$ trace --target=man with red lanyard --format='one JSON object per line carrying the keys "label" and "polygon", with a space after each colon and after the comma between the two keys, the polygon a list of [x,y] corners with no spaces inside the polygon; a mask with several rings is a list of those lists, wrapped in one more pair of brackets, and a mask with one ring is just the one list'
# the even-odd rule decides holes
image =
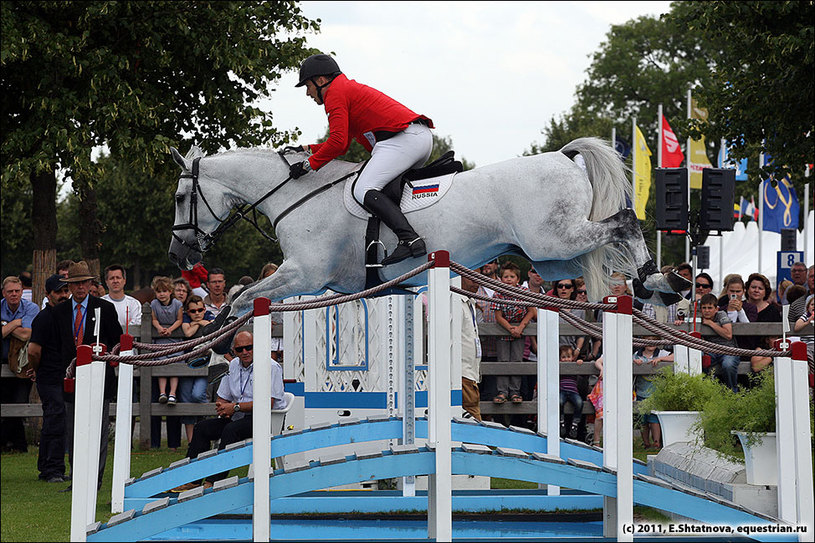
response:
{"label": "man with red lanyard", "polygon": [[354,188],[354,198],[370,212],[380,218],[398,237],[398,245],[395,251],[382,261],[383,265],[393,264],[409,257],[418,257],[426,254],[425,242],[408,223],[398,204],[379,192],[391,181],[409,169],[421,167],[431,155],[433,141],[430,129],[435,127],[430,119],[413,111],[377,90],[347,78],[340,70],[335,60],[330,55],[319,54],[308,57],[301,65],[297,87],[306,86],[307,94],[319,105],[324,105],[329,119],[329,137],[325,142],[301,147],[287,147],[286,150],[309,151],[313,153],[307,160],[293,164],[290,169],[291,178],[296,179],[312,170],[316,170],[346,152],[353,137],[371,152],[371,158],[361,173]]}

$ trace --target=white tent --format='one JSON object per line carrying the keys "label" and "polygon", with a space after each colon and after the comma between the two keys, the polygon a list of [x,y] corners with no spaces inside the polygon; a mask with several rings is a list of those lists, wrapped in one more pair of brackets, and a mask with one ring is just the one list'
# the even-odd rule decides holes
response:
{"label": "white tent", "polygon": [[[759,232],[757,221],[751,221],[746,224],[738,220],[732,232],[724,232],[722,236],[709,236],[705,243],[710,249],[710,268],[704,269],[714,280],[714,293],[720,293],[723,277],[730,273],[738,273],[746,280],[750,274],[758,271]],[[761,243],[762,258],[761,273],[767,277],[775,289],[777,272],[777,254],[781,247],[781,234],[773,232],[765,231],[762,236]],[[810,248],[805,248],[805,238],[803,229],[798,232],[797,241],[797,250],[804,251],[806,266],[811,266],[815,257],[813,234],[815,234],[815,212],[810,211],[805,224],[807,235],[806,242]]]}

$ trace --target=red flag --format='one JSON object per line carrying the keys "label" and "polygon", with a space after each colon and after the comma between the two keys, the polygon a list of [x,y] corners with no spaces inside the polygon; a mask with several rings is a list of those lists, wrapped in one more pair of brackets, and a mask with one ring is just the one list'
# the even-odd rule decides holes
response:
{"label": "red flag", "polygon": [[681,166],[684,156],[677,138],[663,115],[662,120],[662,167],[672,168]]}

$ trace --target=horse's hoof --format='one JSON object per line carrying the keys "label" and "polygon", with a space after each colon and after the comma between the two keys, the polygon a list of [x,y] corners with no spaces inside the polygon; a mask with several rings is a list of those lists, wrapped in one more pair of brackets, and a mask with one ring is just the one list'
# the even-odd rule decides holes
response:
{"label": "horse's hoof", "polygon": [[681,294],[675,293],[670,293],[658,292],[659,296],[663,303],[666,307],[674,304],[678,302],[683,298]]}
{"label": "horse's hoof", "polygon": [[202,333],[205,336],[217,331],[224,326],[227,319],[229,315],[230,309],[229,305],[224,306],[218,316],[208,325],[203,328]]}
{"label": "horse's hoof", "polygon": [[638,278],[633,278],[632,283],[634,296],[638,299],[643,300],[648,300],[654,295],[654,291],[646,288],[643,284]]}
{"label": "horse's hoof", "polygon": [[675,293],[690,289],[693,284],[685,278],[673,271],[668,273],[664,274],[664,276],[668,284]]}

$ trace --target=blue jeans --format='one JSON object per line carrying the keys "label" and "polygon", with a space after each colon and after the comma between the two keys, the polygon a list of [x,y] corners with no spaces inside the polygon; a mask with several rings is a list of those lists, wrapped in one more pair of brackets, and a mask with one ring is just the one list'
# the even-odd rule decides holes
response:
{"label": "blue jeans", "polygon": [[[207,403],[207,379],[204,377],[183,377],[179,379],[178,390],[179,401],[183,403]],[[181,416],[181,424],[194,424],[202,418],[199,416]]]}
{"label": "blue jeans", "polygon": [[740,358],[734,355],[730,355],[707,353],[711,359],[711,370],[714,366],[721,365],[721,372],[717,372],[718,378],[728,387],[734,392],[738,392],[737,378],[738,376],[738,367],[740,362]]}
{"label": "blue jeans", "polygon": [[[575,392],[561,390],[559,391],[560,399],[560,407],[563,418],[563,427],[561,430],[561,437],[568,437],[574,419],[582,420],[583,400],[579,393]],[[571,403],[574,410],[573,414],[567,414],[563,413],[563,408],[566,402]],[[577,433],[581,433],[579,429]]]}

